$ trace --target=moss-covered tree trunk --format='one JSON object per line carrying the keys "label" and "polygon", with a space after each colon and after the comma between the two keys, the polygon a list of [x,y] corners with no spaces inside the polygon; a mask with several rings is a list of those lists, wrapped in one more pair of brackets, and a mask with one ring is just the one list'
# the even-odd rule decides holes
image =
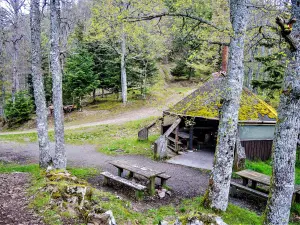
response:
{"label": "moss-covered tree trunk", "polygon": [[292,0],[292,5],[293,15],[296,17],[297,21],[291,34],[290,35],[297,44],[297,49],[290,56],[290,62],[286,70],[284,81],[283,89],[280,100],[280,104],[278,110],[278,117],[273,144],[273,152],[272,156],[273,162],[273,170],[270,193],[265,216],[264,224],[272,225],[270,224],[283,225],[288,224],[289,220],[291,204],[294,189],[295,167],[296,153],[298,137],[300,126],[300,47],[299,43],[300,39],[300,1]]}
{"label": "moss-covered tree trunk", "polygon": [[210,179],[206,197],[204,201],[205,206],[218,210],[225,211],[227,207],[232,170],[237,130],[239,105],[242,92],[244,72],[244,67],[243,63],[244,55],[244,46],[246,27],[249,15],[249,10],[247,4],[249,0],[232,0],[230,3],[230,15],[233,31],[230,43],[229,49],[228,74],[226,87],[224,89],[224,96],[218,131],[218,141],[216,149],[214,164]]}
{"label": "moss-covered tree trunk", "polygon": [[67,161],[64,143],[64,116],[63,111],[62,88],[62,74],[60,62],[59,36],[60,26],[60,0],[50,0],[50,23],[51,21],[50,30],[50,40],[51,45],[50,54],[50,63],[52,76],[53,88],[53,100],[54,112],[55,134],[55,156],[53,160],[54,167],[62,169],[66,168]]}
{"label": "moss-covered tree trunk", "polygon": [[41,167],[45,168],[50,164],[52,159],[50,153],[50,148],[48,135],[47,112],[46,102],[44,89],[43,78],[43,74],[41,64],[41,25],[40,4],[40,0],[31,0],[30,9],[30,16],[31,38],[31,45],[32,67],[32,75],[34,91],[37,119],[37,126],[39,146],[39,163]]}

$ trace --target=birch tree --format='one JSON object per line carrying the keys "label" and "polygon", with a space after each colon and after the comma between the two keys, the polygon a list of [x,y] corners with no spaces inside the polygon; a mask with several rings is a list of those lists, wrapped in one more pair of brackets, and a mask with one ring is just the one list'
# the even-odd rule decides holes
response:
{"label": "birch tree", "polygon": [[37,126],[40,156],[39,159],[39,163],[42,168],[46,168],[51,162],[50,148],[48,134],[47,111],[44,88],[43,81],[43,74],[41,66],[41,25],[40,4],[40,0],[31,0],[30,9],[30,17],[31,37],[32,71],[32,75],[34,91],[34,95],[36,108],[37,122]]}
{"label": "birch tree", "polygon": [[289,220],[291,204],[294,188],[296,151],[300,124],[300,53],[300,35],[300,2],[296,0],[292,0],[292,14],[297,21],[293,28],[291,34],[286,35],[282,29],[282,34],[284,38],[292,39],[295,44],[295,48],[291,46],[292,51],[290,53],[289,57],[290,61],[286,69],[285,74],[282,95],[281,93],[280,102],[278,110],[278,117],[273,144],[273,151],[272,155],[273,165],[273,171],[269,198],[265,214],[264,224],[268,224],[285,225],[289,223]]}
{"label": "birch tree", "polygon": [[59,36],[60,34],[60,0],[50,0],[50,61],[50,67],[52,75],[53,89],[53,104],[54,108],[55,140],[55,155],[53,161],[54,167],[62,169],[66,168],[67,161],[64,143],[64,119],[63,110],[62,87],[62,74],[60,62]]}
{"label": "birch tree", "polygon": [[244,46],[246,27],[249,15],[249,4],[248,0],[230,0],[230,18],[233,30],[233,33],[230,40],[227,82],[224,94],[218,130],[218,140],[216,148],[214,164],[210,179],[206,197],[204,201],[205,206],[218,210],[225,211],[228,205],[228,200],[234,155],[238,120],[238,114],[241,95],[243,86],[244,68],[243,62],[244,56]]}

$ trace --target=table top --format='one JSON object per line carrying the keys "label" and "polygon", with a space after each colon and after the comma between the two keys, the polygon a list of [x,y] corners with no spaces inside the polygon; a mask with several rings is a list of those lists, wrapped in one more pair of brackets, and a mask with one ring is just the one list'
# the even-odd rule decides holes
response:
{"label": "table top", "polygon": [[263,184],[270,186],[270,176],[260,173],[250,170],[241,170],[243,171],[236,172],[236,174],[244,178],[245,178],[256,181]]}
{"label": "table top", "polygon": [[145,167],[141,167],[134,165],[130,165],[126,162],[117,160],[118,161],[114,161],[108,162],[112,165],[118,168],[122,168],[124,169],[132,172],[143,176],[147,178],[155,177],[161,174],[165,173],[165,171],[158,171],[150,169]]}

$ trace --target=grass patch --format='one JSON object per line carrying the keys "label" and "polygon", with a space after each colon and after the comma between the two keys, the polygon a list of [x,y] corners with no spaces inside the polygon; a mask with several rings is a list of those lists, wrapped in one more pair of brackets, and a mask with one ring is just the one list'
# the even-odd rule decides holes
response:
{"label": "grass patch", "polygon": [[[272,162],[270,161],[262,162],[264,161],[251,161],[247,160],[246,163],[246,168],[252,170],[265,174],[271,176],[272,174]],[[300,185],[300,167],[299,163],[296,163],[295,172],[295,184],[296,184]]]}
{"label": "grass patch", "polygon": [[[184,200],[180,205],[176,207],[170,206],[166,206],[155,209],[149,210],[147,214],[148,217],[152,217],[153,221],[153,224],[158,224],[158,222],[164,218],[169,217],[176,216],[178,217],[185,216],[189,213],[198,212],[196,211],[207,213],[211,213],[216,214],[212,210],[204,208],[202,205],[203,197],[196,197],[196,198]],[[227,224],[236,225],[242,224],[253,225],[261,224],[261,217],[255,213],[245,209],[240,208],[240,207],[229,204],[227,211],[217,214],[222,217],[222,218]]]}
{"label": "grass patch", "polygon": [[[98,150],[103,153],[112,155],[123,154],[136,154],[143,155],[148,157],[152,157],[153,153],[151,147],[153,143],[159,136],[159,129],[155,128],[151,129],[150,133],[149,140],[145,141],[137,141],[137,135],[138,131],[145,126],[148,125],[157,119],[156,117],[150,117],[150,118],[134,121],[129,122],[119,125],[104,125],[93,127],[87,128],[83,128],[72,130],[65,130],[65,142],[69,144],[81,145],[85,144],[89,144],[96,145]],[[37,142],[37,133],[30,133],[28,134],[17,134],[1,135],[0,140],[25,143],[28,142]],[[51,141],[54,141],[54,132],[50,131],[49,136]],[[123,151],[115,151],[120,149]]]}

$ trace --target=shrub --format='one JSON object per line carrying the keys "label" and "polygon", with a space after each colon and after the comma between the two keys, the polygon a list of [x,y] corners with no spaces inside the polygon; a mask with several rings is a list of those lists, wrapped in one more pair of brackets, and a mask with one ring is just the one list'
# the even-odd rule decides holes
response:
{"label": "shrub", "polygon": [[15,102],[13,102],[11,98],[6,102],[5,113],[7,122],[9,127],[10,127],[21,124],[31,119],[30,118],[30,117],[33,112],[34,108],[34,103],[31,96],[26,91],[22,91],[15,94]]}

